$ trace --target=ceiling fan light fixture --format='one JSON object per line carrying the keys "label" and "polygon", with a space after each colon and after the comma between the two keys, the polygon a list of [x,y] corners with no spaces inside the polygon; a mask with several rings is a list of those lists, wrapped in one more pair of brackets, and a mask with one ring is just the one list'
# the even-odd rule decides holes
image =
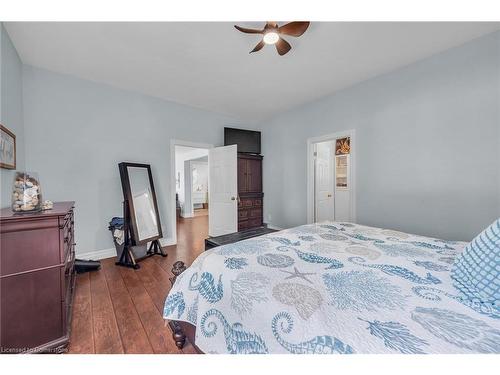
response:
{"label": "ceiling fan light fixture", "polygon": [[268,31],[270,32],[265,33],[263,37],[263,39],[264,43],[269,44],[275,44],[278,42],[279,38],[279,34],[275,31]]}
{"label": "ceiling fan light fixture", "polygon": [[253,53],[262,50],[265,45],[275,45],[277,53],[282,56],[288,53],[292,47],[282,36],[288,36],[299,37],[306,31],[309,26],[310,22],[306,21],[295,21],[287,23],[284,25],[280,26],[275,22],[268,21],[262,30],[247,28],[236,25],[233,26],[240,32],[248,34],[258,34],[262,35],[262,39],[258,43],[249,53]]}

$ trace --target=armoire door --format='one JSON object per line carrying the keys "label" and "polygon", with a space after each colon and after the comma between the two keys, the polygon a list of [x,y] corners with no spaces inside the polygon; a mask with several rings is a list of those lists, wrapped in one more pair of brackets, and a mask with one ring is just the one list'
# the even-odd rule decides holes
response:
{"label": "armoire door", "polygon": [[242,158],[238,156],[238,162],[237,166],[238,174],[237,178],[238,182],[238,192],[240,193],[244,193],[248,192],[247,170],[247,159]]}
{"label": "armoire door", "polygon": [[258,159],[247,159],[247,186],[248,192],[262,192],[262,161]]}

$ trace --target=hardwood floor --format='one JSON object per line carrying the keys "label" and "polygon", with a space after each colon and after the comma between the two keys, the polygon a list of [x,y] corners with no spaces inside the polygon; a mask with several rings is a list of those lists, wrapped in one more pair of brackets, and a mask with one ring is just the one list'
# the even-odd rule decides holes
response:
{"label": "hardwood floor", "polygon": [[200,216],[207,216],[208,214],[208,208],[202,208],[200,209],[195,209],[194,211],[194,215],[195,217]]}
{"label": "hardwood floor", "polygon": [[180,259],[189,265],[204,250],[204,240],[208,235],[208,216],[205,215],[187,219],[179,219],[177,227],[177,245],[166,247],[167,257],[154,256],[142,261],[140,270],[135,270],[116,266],[114,257],[100,261],[102,266],[99,271],[78,275],[74,300],[71,337],[69,348],[69,353],[75,354],[92,353],[195,353],[194,348],[188,345],[181,350],[177,349],[172,338],[172,334],[162,317],[163,305],[170,286],[171,269],[174,262]]}

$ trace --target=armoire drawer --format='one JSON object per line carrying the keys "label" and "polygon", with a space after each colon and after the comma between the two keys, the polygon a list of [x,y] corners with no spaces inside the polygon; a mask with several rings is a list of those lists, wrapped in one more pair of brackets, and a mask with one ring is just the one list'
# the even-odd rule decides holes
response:
{"label": "armoire drawer", "polygon": [[252,207],[253,205],[253,199],[245,198],[243,199],[241,199],[241,201],[242,207],[247,208]]}
{"label": "armoire drawer", "polygon": [[262,207],[262,199],[260,198],[242,198],[241,201],[241,208],[247,208],[258,207]]}
{"label": "armoire drawer", "polygon": [[249,217],[252,218],[258,218],[262,217],[262,209],[258,208],[254,208],[250,210],[249,211]]}
{"label": "armoire drawer", "polygon": [[253,219],[249,219],[248,222],[248,226],[251,228],[255,227],[262,226],[263,222],[262,223],[262,218],[257,218]]}
{"label": "armoire drawer", "polygon": [[238,223],[238,231],[242,231],[243,230],[248,229],[250,228],[249,221],[250,220],[240,220]]}

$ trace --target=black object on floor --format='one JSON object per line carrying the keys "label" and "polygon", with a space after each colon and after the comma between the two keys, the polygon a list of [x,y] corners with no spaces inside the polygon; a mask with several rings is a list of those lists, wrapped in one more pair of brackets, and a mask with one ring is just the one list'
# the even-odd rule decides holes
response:
{"label": "black object on floor", "polygon": [[215,237],[210,237],[205,240],[205,251],[215,247],[232,243],[251,238],[260,236],[278,231],[264,226],[260,227],[256,228],[229,234]]}
{"label": "black object on floor", "polygon": [[88,260],[84,260],[76,259],[74,264],[75,270],[78,274],[86,272],[95,271],[99,270],[101,266],[100,262],[98,261]]}

